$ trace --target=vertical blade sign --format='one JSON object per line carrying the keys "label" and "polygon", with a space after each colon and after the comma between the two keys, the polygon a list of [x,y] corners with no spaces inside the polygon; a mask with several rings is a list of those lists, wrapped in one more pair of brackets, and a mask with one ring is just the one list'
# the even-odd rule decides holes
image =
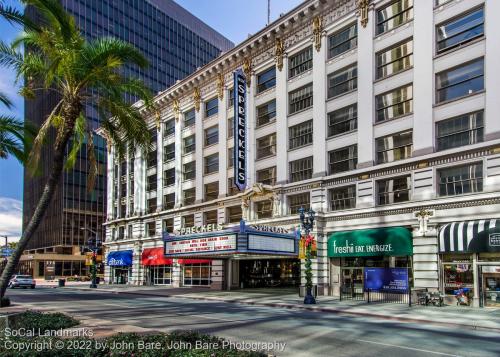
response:
{"label": "vertical blade sign", "polygon": [[246,159],[246,82],[246,78],[241,70],[234,71],[234,126],[234,177],[234,183],[240,191],[244,191],[247,184]]}

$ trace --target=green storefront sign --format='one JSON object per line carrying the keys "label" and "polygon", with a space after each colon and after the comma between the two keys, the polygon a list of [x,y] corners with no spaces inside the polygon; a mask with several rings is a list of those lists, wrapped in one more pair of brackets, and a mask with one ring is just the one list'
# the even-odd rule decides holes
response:
{"label": "green storefront sign", "polygon": [[361,230],[332,233],[328,240],[328,257],[352,257],[375,256],[407,256],[413,254],[412,237],[410,230],[402,227],[390,227],[384,228]]}

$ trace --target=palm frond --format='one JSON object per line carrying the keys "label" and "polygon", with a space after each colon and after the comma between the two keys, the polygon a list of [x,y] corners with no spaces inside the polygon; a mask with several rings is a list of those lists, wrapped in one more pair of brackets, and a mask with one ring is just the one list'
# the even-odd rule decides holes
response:
{"label": "palm frond", "polygon": [[12,102],[10,100],[4,93],[0,92],[0,103],[1,103],[6,107],[9,109],[12,107]]}
{"label": "palm frond", "polygon": [[86,129],[85,117],[83,113],[81,113],[76,122],[74,128],[72,143],[71,148],[66,160],[65,167],[67,169],[73,168],[77,158],[82,145],[85,141]]}
{"label": "palm frond", "polygon": [[24,149],[25,135],[25,128],[23,123],[15,118],[10,116],[0,116],[0,158],[6,158],[10,155],[12,155],[22,163],[25,161],[26,157]]}
{"label": "palm frond", "polygon": [[75,26],[73,17],[66,12],[61,4],[58,0],[26,0],[27,5],[31,5],[35,6],[42,16],[47,22],[49,27],[58,33],[65,41],[69,42],[73,36],[75,32]]}
{"label": "palm frond", "polygon": [[8,6],[0,2],[0,17],[2,17],[12,24],[17,24],[21,25],[26,28],[34,30],[38,29],[38,26],[20,11],[12,6]]}
{"label": "palm frond", "polygon": [[1,40],[0,43],[0,66],[9,67],[17,71],[23,63],[24,59],[22,53],[14,49]]}

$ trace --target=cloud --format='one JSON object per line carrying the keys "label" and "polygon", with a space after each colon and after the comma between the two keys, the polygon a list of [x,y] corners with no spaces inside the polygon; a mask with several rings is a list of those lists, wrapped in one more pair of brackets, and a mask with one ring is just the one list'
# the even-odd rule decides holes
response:
{"label": "cloud", "polygon": [[[19,200],[4,197],[0,197],[0,235],[2,236],[6,235],[10,238],[9,241],[14,241],[18,240],[21,234],[22,228],[22,202]],[[0,241],[0,244],[3,244],[3,241]]]}

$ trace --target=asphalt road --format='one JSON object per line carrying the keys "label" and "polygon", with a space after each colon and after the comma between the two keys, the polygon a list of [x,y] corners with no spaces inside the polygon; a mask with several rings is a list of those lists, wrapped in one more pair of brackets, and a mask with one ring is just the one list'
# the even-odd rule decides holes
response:
{"label": "asphalt road", "polygon": [[34,290],[9,290],[9,296],[14,303],[35,303],[39,306],[50,307],[66,312],[112,321],[118,324],[127,324],[169,332],[178,329],[195,330],[216,335],[236,341],[255,342],[286,342],[284,352],[273,352],[279,356],[386,356],[500,356],[500,334],[494,332],[458,329],[444,326],[397,322],[389,320],[267,307],[250,306],[230,303],[194,300],[178,297],[172,298],[66,290],[60,289],[38,288]]}

